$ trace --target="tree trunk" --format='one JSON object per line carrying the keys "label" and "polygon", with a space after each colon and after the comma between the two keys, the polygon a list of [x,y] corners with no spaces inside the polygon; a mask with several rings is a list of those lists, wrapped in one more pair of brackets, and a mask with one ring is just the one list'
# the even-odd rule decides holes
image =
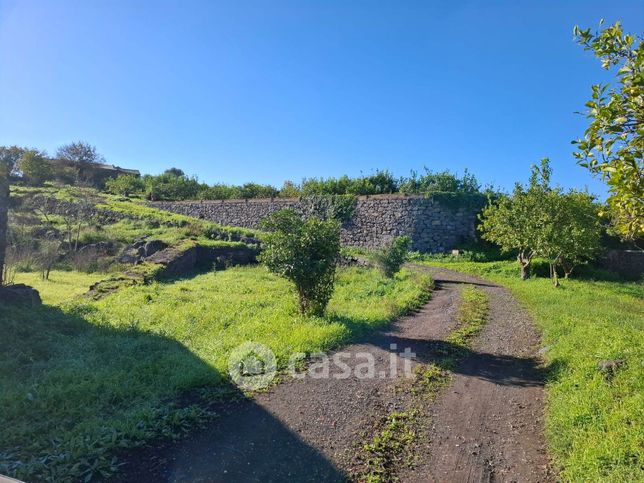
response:
{"label": "tree trunk", "polygon": [[9,188],[9,180],[4,176],[0,175],[0,288],[6,281],[4,280],[5,266],[5,260],[7,245],[8,210],[10,193]]}
{"label": "tree trunk", "polygon": [[520,265],[521,275],[521,280],[527,280],[530,275],[530,267],[531,261],[530,257],[521,252],[517,257],[517,259]]}
{"label": "tree trunk", "polygon": [[530,272],[529,268],[529,264],[525,264],[521,263],[521,278],[522,280],[526,280],[529,278]]}
{"label": "tree trunk", "polygon": [[554,287],[558,287],[560,286],[559,279],[555,263],[550,263],[550,276]]}

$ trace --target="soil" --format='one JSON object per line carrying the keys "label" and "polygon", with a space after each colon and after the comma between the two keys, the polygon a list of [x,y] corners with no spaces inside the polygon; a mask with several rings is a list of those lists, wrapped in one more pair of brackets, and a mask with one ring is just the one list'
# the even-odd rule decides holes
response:
{"label": "soil", "polygon": [[449,345],[443,340],[457,325],[456,317],[461,287],[465,284],[476,284],[490,295],[489,321],[455,369],[450,385],[421,413],[417,428],[422,434],[412,443],[413,461],[398,466],[390,476],[401,481],[434,481],[447,482],[510,481],[533,482],[554,480],[549,469],[543,430],[544,372],[538,361],[539,336],[529,315],[506,289],[473,277],[447,270],[417,267],[431,272],[437,285],[430,301],[417,313],[400,319],[388,329],[342,349],[344,360],[352,369],[366,361],[363,352],[374,356],[377,378],[357,378],[353,371],[348,379],[333,378],[342,370],[331,367],[331,378],[286,379],[266,392],[221,408],[220,416],[206,427],[176,442],[156,444],[129,454],[118,481],[155,482],[165,481],[218,482],[333,482],[359,479],[366,467],[362,446],[370,440],[383,417],[409,406],[410,391],[400,391],[401,370],[396,378],[389,377],[392,357],[400,370],[405,363],[402,352],[406,347],[416,354],[413,364],[433,362]]}

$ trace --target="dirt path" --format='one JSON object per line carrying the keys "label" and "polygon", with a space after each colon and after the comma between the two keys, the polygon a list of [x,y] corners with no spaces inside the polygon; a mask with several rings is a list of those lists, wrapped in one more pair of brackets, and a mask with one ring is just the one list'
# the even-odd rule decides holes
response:
{"label": "dirt path", "polygon": [[[490,294],[490,315],[488,324],[476,340],[474,348],[458,365],[452,383],[424,413],[418,429],[425,434],[415,442],[413,468],[402,467],[395,471],[401,481],[549,481],[542,429],[543,377],[534,359],[539,339],[527,314],[506,290],[465,275],[445,270],[432,269],[437,288],[428,304],[418,313],[401,319],[388,330],[377,334],[362,343],[343,348],[344,361],[353,371],[348,379],[334,378],[345,369],[331,367],[331,377],[322,379],[289,379],[267,392],[231,406],[206,428],[178,442],[147,449],[132,455],[119,481],[155,482],[166,481],[247,482],[292,481],[343,481],[363,472],[362,444],[373,436],[374,429],[383,416],[404,409],[412,395],[400,390],[399,379],[389,377],[392,359],[400,370],[406,362],[400,355],[406,347],[416,354],[415,360],[424,363],[433,361],[445,347],[444,338],[455,328],[460,289],[466,283],[476,283]],[[356,366],[365,362],[364,353],[374,356],[376,378],[355,377]]]}

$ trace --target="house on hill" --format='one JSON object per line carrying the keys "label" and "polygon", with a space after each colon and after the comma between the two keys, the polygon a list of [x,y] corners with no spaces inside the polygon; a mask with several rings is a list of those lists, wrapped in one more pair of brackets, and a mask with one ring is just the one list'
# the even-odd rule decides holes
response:
{"label": "house on hill", "polygon": [[97,187],[103,187],[105,183],[108,179],[115,178],[122,175],[128,175],[140,177],[140,172],[137,170],[124,168],[110,164],[94,163],[81,163],[73,162],[61,159],[52,159],[50,160],[59,179],[69,182],[78,181],[85,182]]}

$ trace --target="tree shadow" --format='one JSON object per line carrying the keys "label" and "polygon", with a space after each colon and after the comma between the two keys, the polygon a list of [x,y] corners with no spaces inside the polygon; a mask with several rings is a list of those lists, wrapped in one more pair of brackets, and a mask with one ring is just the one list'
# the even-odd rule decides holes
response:
{"label": "tree shadow", "polygon": [[[332,463],[267,411],[249,399],[224,376],[177,341],[164,336],[129,328],[113,328],[103,321],[88,320],[95,315],[91,304],[64,311],[52,306],[24,307],[2,305],[0,309],[0,330],[5,336],[0,362],[0,376],[6,405],[0,415],[0,425],[13,430],[0,443],[0,473],[28,480],[45,479],[63,466],[68,469],[77,464],[80,472],[73,479],[102,479],[99,469],[111,466],[111,457],[117,454],[121,463],[118,481],[164,481],[175,480],[232,481],[345,481],[345,476]],[[196,425],[210,420],[190,417],[199,410],[212,415],[222,415],[234,409],[235,417],[220,417],[207,424],[207,431],[194,431]],[[44,462],[25,472],[25,463],[32,465],[37,458]],[[168,444],[168,438],[183,438],[180,446]],[[24,410],[26,396],[30,409]],[[59,466],[54,470],[52,460]]]}
{"label": "tree shadow", "polygon": [[[536,358],[528,358],[479,352],[442,340],[428,340],[412,339],[389,334],[364,341],[386,351],[391,351],[390,344],[396,344],[396,352],[400,353],[408,347],[415,355],[414,360],[424,364],[434,363],[456,373],[489,381],[499,385],[527,387],[543,386],[550,371]],[[451,363],[455,360],[456,364]]]}
{"label": "tree shadow", "polygon": [[[413,360],[425,364],[433,363],[457,373],[486,380],[501,385],[530,387],[544,385],[546,380],[554,378],[561,368],[543,366],[541,359],[534,357],[520,357],[480,352],[442,340],[409,338],[396,335],[396,326],[390,324],[387,331],[388,322],[384,319],[378,322],[378,327],[384,327],[384,331],[374,332],[367,322],[359,319],[335,315],[333,321],[344,325],[351,333],[350,344],[371,345],[385,351],[399,354],[407,348],[415,354]],[[390,348],[391,344],[397,345],[395,351]],[[457,364],[452,364],[455,359]]]}

